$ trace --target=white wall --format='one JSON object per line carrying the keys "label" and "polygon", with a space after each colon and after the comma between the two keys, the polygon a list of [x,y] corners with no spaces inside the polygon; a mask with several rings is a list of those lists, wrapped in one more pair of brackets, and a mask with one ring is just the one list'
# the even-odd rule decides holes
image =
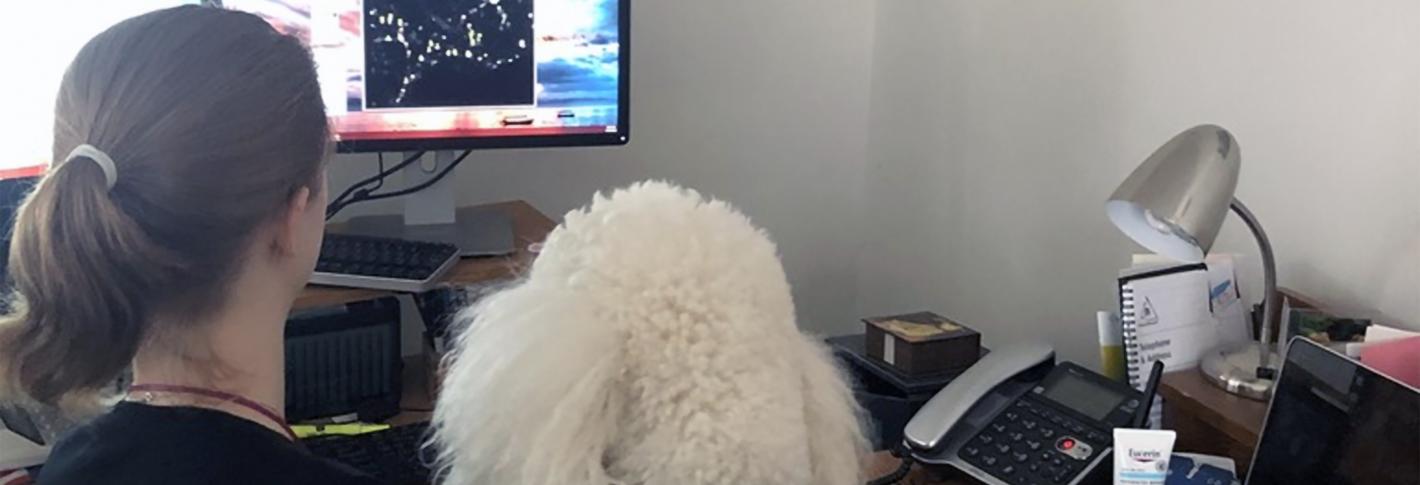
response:
{"label": "white wall", "polygon": [[[866,158],[870,60],[874,9],[872,3],[843,0],[743,1],[637,1],[633,2],[632,142],[623,148],[521,150],[477,152],[456,173],[463,204],[524,198],[554,218],[589,201],[595,192],[650,178],[669,179],[733,202],[777,239],[794,289],[802,327],[825,333],[840,333],[854,327],[855,257],[861,235],[856,229],[862,205],[863,162]],[[345,156],[332,169],[333,187],[341,187],[375,168],[373,156]],[[400,211],[397,203],[349,209],[350,214]]]}
{"label": "white wall", "polygon": [[[1238,194],[1258,215],[1277,248],[1281,283],[1343,308],[1372,308],[1382,320],[1420,326],[1420,2],[1401,0],[1357,2],[1212,0],[1183,2],[1078,1],[1074,2],[878,2],[872,95],[870,157],[858,297],[860,314],[931,307],[983,330],[988,345],[1028,338],[1048,338],[1067,359],[1097,363],[1093,311],[1114,307],[1112,278],[1137,248],[1104,217],[1103,201],[1130,170],[1177,131],[1198,123],[1215,122],[1233,131],[1242,146],[1243,168]],[[1244,226],[1230,219],[1214,250],[1257,254]],[[1260,277],[1253,257],[1242,275],[1256,284]]]}
{"label": "white wall", "polygon": [[[775,2],[634,2],[633,141],[627,148],[481,151],[456,175],[464,203],[523,198],[554,216],[587,202],[593,192],[647,178],[669,178],[733,201],[771,232],[781,246],[805,328],[831,334],[858,330],[857,316],[928,307],[983,329],[988,346],[1028,337],[1047,338],[1070,360],[1095,362],[1093,311],[1113,307],[1112,278],[1137,248],[1109,225],[1103,214],[1102,201],[1133,167],[1170,136],[1193,123],[1216,122],[1235,132],[1245,153],[1239,195],[1258,213],[1278,248],[1282,281],[1333,305],[1375,309],[1382,320],[1420,326],[1420,44],[1420,3],[1403,0],[1360,2],[959,2],[786,0]],[[1218,243],[1218,250],[1256,254],[1243,226],[1230,219]],[[337,187],[374,168],[371,157],[345,157],[332,175]],[[350,210],[354,213],[398,210],[389,204]],[[1243,276],[1257,282],[1255,265],[1245,265]]]}

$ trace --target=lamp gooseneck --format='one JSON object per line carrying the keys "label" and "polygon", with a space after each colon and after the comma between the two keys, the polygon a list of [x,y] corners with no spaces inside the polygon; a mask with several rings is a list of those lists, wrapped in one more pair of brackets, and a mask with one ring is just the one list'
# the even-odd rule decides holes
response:
{"label": "lamp gooseneck", "polygon": [[1250,210],[1238,198],[1233,198],[1230,205],[1231,210],[1239,216],[1251,231],[1258,243],[1264,272],[1264,317],[1258,333],[1259,339],[1258,348],[1259,352],[1258,377],[1270,379],[1272,375],[1271,358],[1271,344],[1273,328],[1280,323],[1280,295],[1277,290],[1275,259],[1271,243],[1260,223]]}

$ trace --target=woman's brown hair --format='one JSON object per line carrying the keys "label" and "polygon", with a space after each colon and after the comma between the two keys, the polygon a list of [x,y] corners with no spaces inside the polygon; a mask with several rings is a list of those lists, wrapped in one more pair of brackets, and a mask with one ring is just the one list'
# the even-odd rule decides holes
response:
{"label": "woman's brown hair", "polygon": [[[178,324],[217,309],[259,226],[276,219],[303,187],[317,194],[328,143],[328,128],[311,54],[296,38],[280,34],[257,16],[214,8],[189,6],[157,11],[123,21],[87,42],[64,75],[56,105],[54,164],[17,212],[9,258],[9,276],[14,289],[10,313],[0,320],[0,379],[31,399],[52,405],[69,396],[103,388],[128,367],[140,347],[160,329],[153,328],[157,319]],[[90,144],[113,158],[118,180],[110,190],[100,165],[86,158],[63,161],[80,144]]]}

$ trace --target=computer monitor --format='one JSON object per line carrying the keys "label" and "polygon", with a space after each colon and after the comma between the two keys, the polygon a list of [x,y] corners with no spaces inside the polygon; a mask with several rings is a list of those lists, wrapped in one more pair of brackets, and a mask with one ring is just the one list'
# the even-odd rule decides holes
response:
{"label": "computer monitor", "polygon": [[1247,485],[1414,485],[1420,482],[1420,403],[1419,391],[1309,340],[1299,337],[1292,340],[1272,398],[1247,481]]}
{"label": "computer monitor", "polygon": [[341,151],[394,151],[623,144],[628,141],[629,0],[213,0],[214,4],[260,15],[280,30],[300,37],[310,45],[319,70],[325,104]]}
{"label": "computer monitor", "polygon": [[[158,9],[187,4],[208,3],[261,15],[280,30],[297,35],[309,44],[319,68],[323,95],[341,151],[401,151],[512,147],[623,144],[628,141],[629,0],[208,0],[75,0],[25,2],[0,33],[0,63],[19,75],[5,77],[6,115],[0,118],[0,140],[6,148],[0,170],[47,165],[51,160],[54,101],[64,70],[87,40],[120,20]],[[54,35],[54,26],[63,26],[64,35]]]}
{"label": "computer monitor", "polygon": [[[8,257],[13,225],[17,210],[24,199],[37,183],[39,170],[16,170],[6,171],[0,170],[0,295],[9,295],[10,288],[8,276]],[[0,296],[0,312],[9,311],[9,299]],[[0,420],[3,420],[3,413],[0,413]]]}

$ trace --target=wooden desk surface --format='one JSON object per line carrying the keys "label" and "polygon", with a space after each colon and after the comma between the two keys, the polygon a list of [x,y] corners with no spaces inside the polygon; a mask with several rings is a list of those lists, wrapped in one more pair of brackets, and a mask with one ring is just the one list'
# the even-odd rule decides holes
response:
{"label": "wooden desk surface", "polygon": [[[507,257],[485,258],[468,258],[460,261],[450,273],[444,277],[443,282],[449,284],[468,284],[510,276],[525,268],[533,260],[533,254],[527,249],[530,244],[543,241],[556,225],[554,221],[524,201],[512,201],[476,207],[483,208],[493,208],[511,215],[517,253]],[[296,300],[292,310],[298,310],[342,304],[394,295],[395,293],[386,291],[319,286],[308,286]]]}
{"label": "wooden desk surface", "polygon": [[1233,458],[1239,474],[1246,473],[1262,427],[1267,408],[1266,403],[1232,395],[1209,383],[1197,369],[1166,373],[1161,380],[1159,391],[1166,403],[1164,409],[1164,425],[1177,431],[1176,451],[1195,452]]}

